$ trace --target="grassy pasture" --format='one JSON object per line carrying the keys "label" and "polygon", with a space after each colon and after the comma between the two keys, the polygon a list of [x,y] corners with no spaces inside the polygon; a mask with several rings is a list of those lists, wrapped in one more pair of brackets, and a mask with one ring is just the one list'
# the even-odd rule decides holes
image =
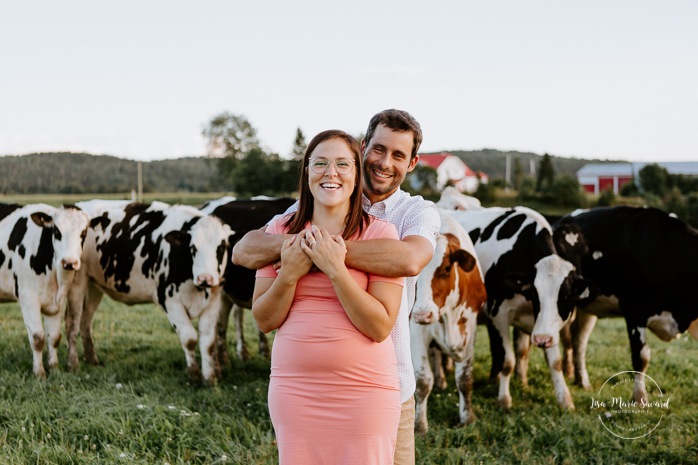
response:
{"label": "grassy pasture", "polygon": [[[254,358],[244,363],[234,358],[232,367],[215,388],[193,386],[186,380],[184,356],[163,312],[154,305],[127,306],[105,299],[95,318],[95,340],[103,366],[82,365],[77,373],[66,372],[66,348],[63,342],[60,353],[61,371],[49,373],[47,380],[36,380],[31,373],[31,355],[19,307],[15,304],[0,304],[0,464],[275,464],[276,452],[266,405],[269,362],[256,354],[256,336],[248,313],[245,329]],[[458,426],[457,395],[451,374],[449,389],[432,393],[429,403],[429,433],[417,439],[417,462],[421,464],[617,464],[688,464],[698,462],[698,342],[686,336],[669,344],[650,336],[653,358],[648,372],[671,399],[671,409],[654,432],[642,440],[622,440],[607,433],[590,410],[592,393],[571,387],[577,413],[564,413],[557,409],[542,351],[532,351],[529,373],[530,390],[523,392],[519,382],[512,382],[514,408],[503,413],[496,403],[497,387],[487,382],[489,359],[486,330],[477,329],[474,395],[476,423],[466,428]],[[630,368],[628,344],[622,320],[601,320],[591,338],[588,359],[591,380],[597,391],[609,376]]]}

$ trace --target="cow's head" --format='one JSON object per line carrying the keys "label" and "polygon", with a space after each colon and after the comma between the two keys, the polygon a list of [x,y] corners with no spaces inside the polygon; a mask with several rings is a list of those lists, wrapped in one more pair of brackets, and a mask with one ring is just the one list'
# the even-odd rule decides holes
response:
{"label": "cow's head", "polygon": [[229,238],[235,233],[218,218],[211,216],[201,216],[188,231],[171,231],[166,234],[165,238],[173,248],[184,249],[188,248],[191,255],[192,265],[192,274],[195,285],[200,288],[207,288],[221,286],[228,259]]}
{"label": "cow's head", "polygon": [[455,235],[448,233],[437,236],[435,251],[432,259],[419,275],[416,288],[416,298],[411,317],[419,324],[436,324],[441,326],[438,330],[448,351],[461,347],[468,318],[476,318],[477,313],[486,301],[486,292],[476,258],[469,252],[463,249],[459,240]]}
{"label": "cow's head", "polygon": [[[477,260],[471,253],[461,248],[459,240],[452,234],[439,234],[436,240],[436,245],[432,259],[424,268],[418,277],[415,303],[412,309],[412,316],[418,324],[429,324],[442,318],[447,311],[467,303],[470,299],[474,302],[484,294],[484,287],[474,295],[467,295],[470,290],[468,286],[473,279],[470,274],[477,275],[481,284],[482,280],[477,264]],[[478,311],[484,301],[480,301],[474,310]]]}
{"label": "cow's head", "polygon": [[531,340],[534,345],[545,348],[558,344],[560,331],[573,314],[575,306],[588,297],[591,291],[589,283],[578,275],[574,266],[568,261],[555,254],[551,254],[538,261],[535,266],[535,274],[531,276],[518,275],[510,277],[510,285],[518,288],[518,292],[531,302],[535,321],[531,335]]}
{"label": "cow's head", "polygon": [[31,218],[34,223],[42,228],[39,253],[33,259],[32,267],[42,267],[38,262],[44,260],[48,260],[49,254],[43,251],[52,248],[53,252],[51,255],[55,269],[62,269],[68,271],[75,271],[80,270],[82,250],[89,222],[89,216],[80,209],[71,205],[67,205],[58,209],[52,216],[44,212],[36,212],[31,214]]}

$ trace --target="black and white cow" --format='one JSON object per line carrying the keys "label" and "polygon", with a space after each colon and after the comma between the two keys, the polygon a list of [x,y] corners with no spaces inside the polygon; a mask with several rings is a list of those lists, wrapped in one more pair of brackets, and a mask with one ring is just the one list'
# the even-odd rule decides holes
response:
{"label": "black and white cow", "polygon": [[[69,346],[69,367],[75,369],[78,365],[76,342],[78,329],[82,335],[85,359],[90,363],[98,363],[92,339],[91,327],[95,311],[104,293],[113,299],[130,305],[151,302],[159,304],[165,311],[179,338],[186,357],[189,375],[195,380],[202,376],[210,384],[218,373],[215,366],[215,336],[222,296],[222,281],[228,260],[228,246],[231,229],[217,218],[205,214],[193,207],[154,202],[150,204],[133,203],[117,207],[93,205],[90,212],[91,220],[83,252],[83,267],[70,290],[66,327]],[[201,369],[196,359],[195,350],[198,340],[201,357]],[[198,317],[199,335],[191,322]]]}
{"label": "black and white cow", "polygon": [[644,385],[644,376],[650,360],[650,350],[647,344],[647,328],[664,341],[670,341],[687,331],[698,339],[698,291],[695,286],[698,279],[698,231],[681,220],[658,209],[620,206],[578,211],[564,217],[555,227],[555,242],[559,253],[577,265],[583,275],[595,288],[588,301],[579,306],[572,331],[576,381],[587,389],[591,388],[586,368],[585,355],[589,335],[599,317],[621,316],[625,318],[630,345],[633,370],[639,373],[634,384],[634,398],[638,402],[647,395]]}
{"label": "black and white cow", "polygon": [[[427,413],[427,402],[434,385],[435,378],[430,363],[430,347],[435,343],[443,353],[455,361],[456,381],[459,393],[459,405],[461,424],[465,425],[474,422],[471,398],[475,335],[478,315],[486,302],[486,292],[482,274],[472,242],[466,231],[445,210],[440,210],[441,226],[433,257],[418,276],[416,287],[416,295],[410,318],[410,344],[416,379],[416,391],[415,432],[424,433],[428,430]],[[433,369],[439,372],[441,367],[440,357]]]}
{"label": "black and white cow", "polygon": [[[57,349],[61,339],[60,325],[66,297],[76,273],[81,267],[81,255],[89,220],[88,216],[78,208],[71,206],[56,208],[41,203],[25,206],[0,204],[0,274],[0,302],[19,301],[33,356],[33,372],[36,376],[46,377],[42,358],[43,348],[47,345],[49,370],[58,367]],[[42,314],[46,327],[46,334],[42,322]]]}
{"label": "black and white cow", "polygon": [[436,202],[437,207],[447,210],[479,210],[483,208],[479,199],[464,194],[460,192],[453,186],[448,186],[443,189],[438,202]]}
{"label": "black and white cow", "polygon": [[511,407],[510,382],[511,374],[515,366],[515,358],[508,326],[513,325],[528,333],[533,344],[544,349],[558,404],[564,409],[574,409],[574,405],[562,371],[562,362],[559,349],[559,332],[572,316],[577,298],[586,291],[586,283],[577,276],[573,264],[557,255],[552,240],[552,229],[543,216],[533,210],[523,207],[506,208],[494,207],[480,210],[464,211],[452,211],[451,215],[469,232],[484,274],[488,300],[486,313],[492,322],[488,327],[492,352],[493,374],[498,374],[500,380],[499,403],[506,408]]}
{"label": "black and white cow", "polygon": [[[250,308],[254,286],[255,276],[255,271],[229,263],[226,269],[224,287],[225,295],[223,301],[218,325],[217,336],[218,353],[219,359],[224,364],[229,365],[229,357],[227,349],[227,332],[229,316],[232,307],[233,317],[236,324],[236,350],[238,357],[242,360],[246,360],[249,356],[244,338],[243,327],[243,308]],[[284,213],[288,207],[294,203],[296,199],[288,198],[257,198],[246,200],[229,200],[229,196],[206,203],[202,208],[202,212],[218,217],[234,231],[229,243],[229,257],[232,252],[232,247],[249,231],[261,228],[271,220],[275,215]],[[259,349],[263,355],[268,356],[269,352],[267,337],[263,332],[258,331]]]}

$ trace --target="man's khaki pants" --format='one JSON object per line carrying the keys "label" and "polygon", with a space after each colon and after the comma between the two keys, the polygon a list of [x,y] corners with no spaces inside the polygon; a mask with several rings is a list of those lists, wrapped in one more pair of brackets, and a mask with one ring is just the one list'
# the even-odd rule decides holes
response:
{"label": "man's khaki pants", "polygon": [[415,415],[415,404],[414,397],[412,397],[402,405],[401,415],[399,425],[395,452],[394,465],[415,465],[415,459],[414,423]]}

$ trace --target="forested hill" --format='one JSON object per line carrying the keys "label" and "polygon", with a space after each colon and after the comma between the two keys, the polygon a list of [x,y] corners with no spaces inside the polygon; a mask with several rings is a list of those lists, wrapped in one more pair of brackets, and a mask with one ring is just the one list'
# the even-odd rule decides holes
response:
{"label": "forested hill", "polygon": [[[106,193],[129,192],[137,187],[137,162],[112,156],[80,153],[42,153],[17,156],[0,156],[0,194],[69,193]],[[215,161],[204,157],[190,157],[176,159],[142,162],[144,192],[205,192],[221,190]],[[507,152],[490,149],[476,151],[450,151],[465,161],[473,170],[486,172],[490,179],[505,178],[505,157],[511,154],[512,175],[517,158],[524,173],[529,174],[531,158],[537,168],[542,156],[533,153]],[[590,161],[552,156],[552,161],[557,174],[574,174],[577,170]]]}
{"label": "forested hill", "polygon": [[[469,151],[454,150],[449,152],[461,158],[469,167],[476,171],[481,171],[487,174],[490,179],[505,179],[506,161],[508,154],[511,158],[511,172],[513,177],[515,162],[518,158],[523,174],[530,175],[530,160],[533,160],[536,172],[543,155],[528,152],[508,151],[502,151],[494,149],[481,149],[483,150]],[[574,158],[568,158],[551,155],[551,158],[556,174],[565,174],[574,175],[580,168],[589,163],[599,163],[610,162],[607,160],[590,160]]]}
{"label": "forested hill", "polygon": [[[77,153],[43,153],[18,156],[0,157],[0,194],[64,193],[105,193],[128,192],[137,188],[137,162],[112,156]],[[201,192],[217,190],[216,162],[201,156],[178,159],[142,162],[144,192],[174,192],[178,191]]]}

